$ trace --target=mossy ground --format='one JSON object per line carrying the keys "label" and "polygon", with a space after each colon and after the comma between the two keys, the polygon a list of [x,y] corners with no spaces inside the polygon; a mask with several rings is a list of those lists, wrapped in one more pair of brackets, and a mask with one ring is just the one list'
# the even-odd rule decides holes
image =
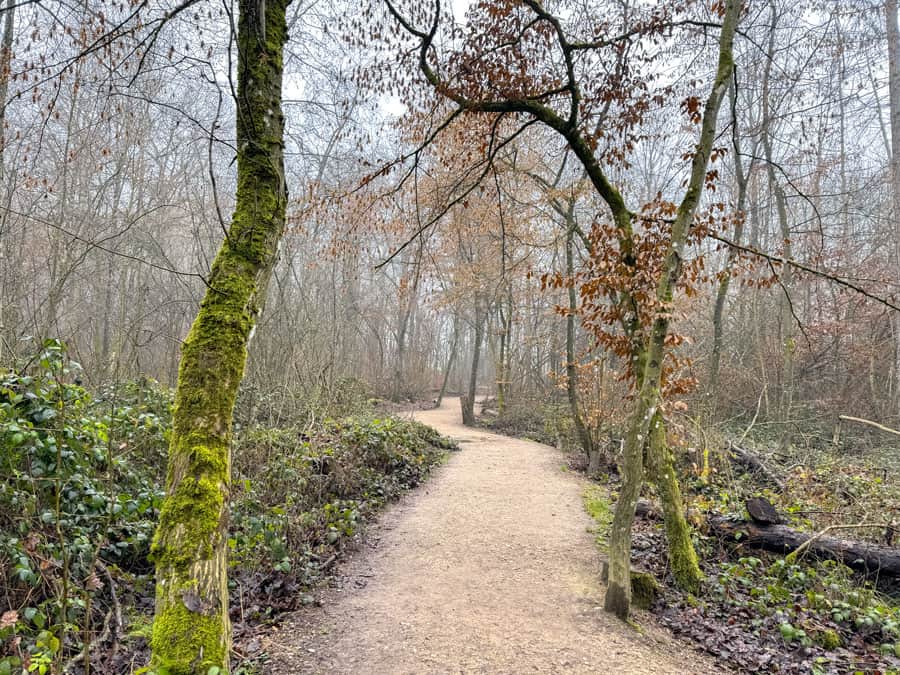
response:
{"label": "mossy ground", "polygon": [[583,494],[583,499],[585,510],[593,519],[595,523],[591,530],[595,537],[596,544],[601,551],[606,552],[608,547],[608,538],[613,518],[613,509],[606,489],[597,485],[592,485],[585,488]]}

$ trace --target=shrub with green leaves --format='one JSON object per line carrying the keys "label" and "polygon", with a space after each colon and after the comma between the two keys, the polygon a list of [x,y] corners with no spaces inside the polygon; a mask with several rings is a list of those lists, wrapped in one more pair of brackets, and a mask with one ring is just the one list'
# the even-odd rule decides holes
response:
{"label": "shrub with green leaves", "polygon": [[95,401],[73,381],[80,365],[68,359],[63,344],[48,340],[24,370],[0,375],[0,549],[0,585],[10,607],[0,617],[0,673],[29,667],[41,673],[48,663],[60,662],[65,653],[78,652],[91,605],[108,590],[97,563],[127,570],[147,570],[146,558],[161,495],[156,477],[166,424],[167,404],[156,401],[162,411],[159,415],[139,405],[127,405],[115,400]]}
{"label": "shrub with green leaves", "polygon": [[230,546],[232,565],[244,571],[294,572],[305,584],[313,581],[320,575],[322,567],[345,543],[356,535],[362,524],[387,502],[397,498],[402,492],[419,484],[433,467],[440,462],[450,443],[429,427],[416,422],[389,418],[351,418],[341,421],[328,421],[312,436],[297,430],[255,428],[242,431],[236,439],[234,452],[235,478]]}
{"label": "shrub with green leaves", "polygon": [[816,644],[828,650],[838,648],[851,639],[863,640],[888,656],[900,655],[900,609],[879,596],[871,587],[856,583],[851,569],[833,561],[820,561],[813,565],[778,559],[768,565],[757,557],[744,557],[733,563],[722,563],[711,587],[713,595],[728,605],[738,608],[745,607],[753,612],[756,629],[762,631],[769,625],[776,625],[784,643],[808,647]]}
{"label": "shrub with green leaves", "polygon": [[[152,610],[153,587],[149,547],[161,502],[171,415],[172,393],[150,379],[106,384],[93,396],[75,382],[81,366],[68,358],[63,344],[49,340],[22,370],[0,373],[0,590],[9,605],[0,608],[0,673],[59,672],[83,652],[86,639],[95,644],[113,610],[111,584],[116,585],[125,624],[146,625]],[[235,432],[230,541],[235,618],[243,618],[242,601],[248,601],[247,620],[263,620],[309,595],[297,592],[318,579],[348,541],[352,541],[380,507],[421,482],[451,443],[429,428],[416,422],[366,416],[338,421],[327,420],[328,405],[322,404],[312,418],[303,414],[288,428],[265,427],[249,413]],[[94,663],[95,672],[117,672],[131,668],[129,651],[140,650],[146,633],[124,627],[127,634],[113,663]],[[355,381],[346,381],[330,395],[336,412],[343,413],[363,400],[364,391]]]}

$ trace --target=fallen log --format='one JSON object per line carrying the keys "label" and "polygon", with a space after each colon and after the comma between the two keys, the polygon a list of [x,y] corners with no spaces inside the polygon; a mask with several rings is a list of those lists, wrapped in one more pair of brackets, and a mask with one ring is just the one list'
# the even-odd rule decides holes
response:
{"label": "fallen log", "polygon": [[662,515],[661,510],[653,503],[646,500],[639,500],[636,505],[635,513],[636,517],[651,520],[662,520]]}
{"label": "fallen log", "polygon": [[779,524],[759,524],[744,520],[735,520],[720,516],[710,516],[707,521],[711,533],[725,540],[736,542],[741,545],[787,555],[803,547],[809,555],[819,558],[835,560],[869,576],[883,576],[900,577],[900,549],[859,541],[826,536],[810,535]]}

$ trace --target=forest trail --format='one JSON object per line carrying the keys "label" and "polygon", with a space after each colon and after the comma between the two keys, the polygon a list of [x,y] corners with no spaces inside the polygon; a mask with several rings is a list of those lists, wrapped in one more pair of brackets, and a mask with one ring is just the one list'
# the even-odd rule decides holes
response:
{"label": "forest trail", "polygon": [[643,635],[602,612],[603,588],[599,581],[600,561],[581,498],[586,481],[564,470],[564,457],[553,448],[461,426],[459,399],[446,399],[440,409],[417,412],[415,418],[460,441],[461,449],[422,487],[388,510],[368,535],[368,543],[341,569],[341,586],[324,591],[323,607],[304,610],[269,635],[262,647],[272,655],[270,672],[282,675],[293,673],[641,673],[715,673],[720,669],[654,625],[648,613],[635,617],[644,627]]}

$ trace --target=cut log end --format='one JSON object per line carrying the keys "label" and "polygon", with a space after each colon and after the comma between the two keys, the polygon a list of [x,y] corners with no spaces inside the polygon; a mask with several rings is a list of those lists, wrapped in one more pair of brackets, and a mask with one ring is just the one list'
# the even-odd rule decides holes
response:
{"label": "cut log end", "polygon": [[746,500],[745,505],[750,517],[756,522],[762,524],[777,524],[781,522],[780,516],[772,503],[763,497],[756,497]]}

